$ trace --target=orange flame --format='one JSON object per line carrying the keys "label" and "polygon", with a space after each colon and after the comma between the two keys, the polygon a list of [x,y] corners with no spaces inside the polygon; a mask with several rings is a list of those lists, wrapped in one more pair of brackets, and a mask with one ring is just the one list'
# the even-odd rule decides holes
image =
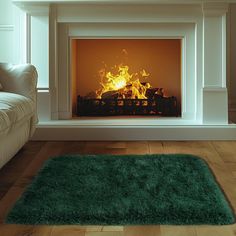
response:
{"label": "orange flame", "polygon": [[[119,65],[118,68],[118,73],[114,75],[111,71],[107,72],[106,72],[105,68],[99,71],[99,74],[101,78],[101,82],[100,83],[102,87],[102,88],[96,91],[97,97],[97,98],[101,98],[104,93],[111,91],[116,91],[118,92],[120,97],[122,98],[141,99],[146,99],[147,97],[145,96],[147,88],[151,87],[149,83],[141,83],[139,78],[138,73],[132,74],[129,73],[129,67],[126,65]],[[142,78],[145,78],[149,76],[149,75],[144,69],[139,73]]]}

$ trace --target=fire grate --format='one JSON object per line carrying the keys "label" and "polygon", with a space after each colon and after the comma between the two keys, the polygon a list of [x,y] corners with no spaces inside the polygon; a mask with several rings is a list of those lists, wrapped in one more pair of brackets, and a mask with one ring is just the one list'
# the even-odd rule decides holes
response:
{"label": "fire grate", "polygon": [[148,115],[171,116],[178,116],[177,105],[177,98],[173,96],[171,97],[156,96],[151,99],[129,99],[111,98],[101,99],[93,98],[89,98],[78,96],[77,99],[77,116],[104,116],[127,115]]}

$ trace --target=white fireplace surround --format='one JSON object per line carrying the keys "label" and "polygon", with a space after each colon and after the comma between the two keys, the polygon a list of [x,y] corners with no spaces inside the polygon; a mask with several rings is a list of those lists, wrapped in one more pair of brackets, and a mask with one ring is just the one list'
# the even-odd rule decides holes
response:
{"label": "white fireplace surround", "polygon": [[[105,23],[96,23],[92,22],[90,23],[69,23],[59,24],[58,34],[59,36],[58,41],[59,49],[58,53],[59,59],[58,82],[59,92],[58,100],[59,112],[55,114],[54,118],[65,119],[71,119],[72,115],[71,89],[70,74],[70,56],[66,62],[65,59],[70,53],[70,48],[68,42],[73,38],[97,38],[133,38],[131,39],[149,38],[182,39],[182,53],[183,57],[182,64],[182,110],[182,120],[191,120],[196,121],[197,111],[199,111],[201,102],[195,100],[200,99],[200,94],[198,94],[197,83],[201,83],[203,79],[196,80],[196,55],[195,24],[189,23],[158,23],[154,22],[148,23],[125,23],[113,23],[109,22]],[[158,125],[159,119],[154,119]],[[163,121],[167,122],[166,117]],[[131,122],[135,122],[135,119]]]}
{"label": "white fireplace surround", "polygon": [[[134,1],[130,0],[114,1],[110,0],[98,1],[40,1],[14,0],[15,4],[25,10],[31,17],[29,21],[32,29],[37,26],[37,21],[31,19],[47,18],[49,42],[48,47],[49,61],[48,65],[49,75],[48,101],[50,106],[51,119],[40,122],[34,139],[108,140],[125,140],[170,139],[230,139],[236,137],[235,126],[228,123],[228,99],[226,83],[226,14],[228,10],[228,3],[236,1],[228,1],[172,0],[165,1],[161,0],[144,0]],[[71,82],[70,77],[70,41],[74,38],[162,38],[182,38],[182,102],[182,118],[131,118],[127,119],[105,118],[82,118],[78,120],[72,120]],[[37,61],[40,75],[40,70],[45,61]],[[31,48],[31,57],[37,57],[35,49]],[[31,46],[36,44],[32,40],[37,40],[31,37]],[[45,30],[41,32],[45,34]]]}

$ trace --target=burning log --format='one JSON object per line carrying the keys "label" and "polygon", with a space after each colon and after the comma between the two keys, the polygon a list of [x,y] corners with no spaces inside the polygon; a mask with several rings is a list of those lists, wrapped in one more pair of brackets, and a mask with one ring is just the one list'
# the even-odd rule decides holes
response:
{"label": "burning log", "polygon": [[119,95],[119,92],[116,90],[111,90],[113,91],[108,91],[102,94],[101,98],[104,99],[117,99]]}
{"label": "burning log", "polygon": [[129,86],[131,87],[127,86],[123,88],[118,90],[119,94],[119,97],[118,98],[124,99],[128,99],[132,97],[132,93],[131,86]]}
{"label": "burning log", "polygon": [[145,94],[148,99],[152,99],[153,98],[155,93],[157,90],[157,88],[150,88],[146,90],[146,94]]}
{"label": "burning log", "polygon": [[146,94],[145,94],[148,99],[153,99],[153,97],[157,95],[158,96],[159,96],[163,97],[164,93],[164,92],[163,88],[149,88],[146,90]]}

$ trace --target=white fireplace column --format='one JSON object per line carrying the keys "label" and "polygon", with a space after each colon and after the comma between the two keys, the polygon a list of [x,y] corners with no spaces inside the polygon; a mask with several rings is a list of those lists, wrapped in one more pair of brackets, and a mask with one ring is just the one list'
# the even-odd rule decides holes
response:
{"label": "white fireplace column", "polygon": [[226,84],[226,14],[228,10],[228,4],[224,3],[205,3],[202,8],[203,12],[203,87],[202,96],[203,107],[202,120],[203,124],[228,124],[228,98]]}

